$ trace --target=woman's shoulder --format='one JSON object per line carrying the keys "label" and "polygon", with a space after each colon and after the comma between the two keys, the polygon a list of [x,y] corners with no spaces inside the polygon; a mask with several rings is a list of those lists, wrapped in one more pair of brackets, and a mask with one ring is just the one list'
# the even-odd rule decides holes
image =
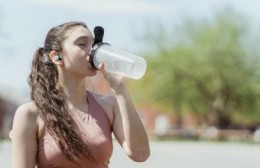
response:
{"label": "woman's shoulder", "polygon": [[23,113],[29,115],[37,115],[37,108],[36,104],[32,101],[28,101],[30,102],[27,102],[23,104],[22,104],[17,108],[17,112]]}
{"label": "woman's shoulder", "polygon": [[103,95],[93,92],[91,92],[92,95],[101,106],[104,110],[105,111],[107,116],[109,120],[111,125],[113,124],[114,113],[113,112],[114,106],[116,102],[116,100],[114,96],[112,95]]}
{"label": "woman's shoulder", "polygon": [[39,113],[38,113],[36,104],[32,101],[25,103],[19,106],[16,111],[15,114],[15,118],[18,118],[25,121],[29,121],[31,122],[37,119],[39,115]]}
{"label": "woman's shoulder", "polygon": [[113,105],[114,102],[115,104],[115,100],[116,102],[115,96],[111,95],[102,95],[98,93],[94,92],[91,92],[91,93],[94,97],[100,104],[107,105]]}
{"label": "woman's shoulder", "polygon": [[15,114],[13,122],[13,126],[12,130],[9,135],[12,140],[13,136],[13,132],[17,135],[22,135],[27,136],[27,134],[34,134],[38,129],[38,121],[39,115],[37,111],[37,107],[34,102],[27,102],[29,103],[25,103],[19,106],[16,111]]}

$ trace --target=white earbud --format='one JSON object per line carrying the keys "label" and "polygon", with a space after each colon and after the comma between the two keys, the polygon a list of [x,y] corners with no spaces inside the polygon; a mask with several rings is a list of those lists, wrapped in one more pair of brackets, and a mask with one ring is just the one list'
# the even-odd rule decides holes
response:
{"label": "white earbud", "polygon": [[61,60],[62,59],[58,56],[60,55],[55,55],[54,58],[55,63],[56,62]]}

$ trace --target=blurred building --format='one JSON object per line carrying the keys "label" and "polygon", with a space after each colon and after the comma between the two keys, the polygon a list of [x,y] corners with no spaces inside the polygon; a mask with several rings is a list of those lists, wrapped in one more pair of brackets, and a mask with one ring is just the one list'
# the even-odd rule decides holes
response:
{"label": "blurred building", "polygon": [[13,118],[15,111],[17,107],[18,106],[14,103],[8,100],[3,98],[4,97],[0,97],[0,137],[1,139],[6,138],[7,138],[12,127]]}

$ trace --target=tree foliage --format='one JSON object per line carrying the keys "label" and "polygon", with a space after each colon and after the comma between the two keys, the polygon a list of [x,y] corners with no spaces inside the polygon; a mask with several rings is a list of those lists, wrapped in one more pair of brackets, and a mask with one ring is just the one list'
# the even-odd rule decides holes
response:
{"label": "tree foliage", "polygon": [[145,40],[157,48],[147,52],[146,57],[148,64],[147,72],[143,79],[137,82],[131,83],[132,88],[137,88],[141,92],[135,93],[136,101],[143,103],[151,103],[159,105],[175,113],[179,116],[186,112],[198,114],[201,118],[205,118],[210,124],[215,125],[221,128],[225,128],[239,124],[245,124],[246,125],[260,121],[260,108],[259,104],[260,92],[259,69],[259,52],[254,46],[256,38],[251,38],[248,23],[242,16],[230,9],[225,10],[216,14],[214,18],[210,20],[195,20],[187,19],[179,26],[174,27],[172,33],[166,33],[162,26],[158,28],[155,32],[150,31],[146,36]]}

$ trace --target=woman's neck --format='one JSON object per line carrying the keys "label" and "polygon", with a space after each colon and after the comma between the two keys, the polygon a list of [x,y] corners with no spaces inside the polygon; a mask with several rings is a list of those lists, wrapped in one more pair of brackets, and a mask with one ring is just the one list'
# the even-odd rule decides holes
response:
{"label": "woman's neck", "polygon": [[60,75],[59,80],[59,87],[61,87],[63,91],[66,96],[67,100],[68,101],[73,104],[78,104],[86,100],[86,94],[85,83],[85,79],[84,77],[80,77],[73,75]]}

